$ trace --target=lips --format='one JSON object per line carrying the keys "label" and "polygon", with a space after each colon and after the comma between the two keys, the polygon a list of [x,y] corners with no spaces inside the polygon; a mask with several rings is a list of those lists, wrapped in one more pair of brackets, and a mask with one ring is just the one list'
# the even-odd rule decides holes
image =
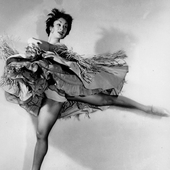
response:
{"label": "lips", "polygon": [[57,32],[62,36],[63,34],[63,32]]}

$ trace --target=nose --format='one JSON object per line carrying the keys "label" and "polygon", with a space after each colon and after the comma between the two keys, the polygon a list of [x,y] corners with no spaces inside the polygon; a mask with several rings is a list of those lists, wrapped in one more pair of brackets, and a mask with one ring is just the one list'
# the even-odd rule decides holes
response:
{"label": "nose", "polygon": [[62,26],[60,26],[59,30],[62,31],[64,30],[64,27]]}

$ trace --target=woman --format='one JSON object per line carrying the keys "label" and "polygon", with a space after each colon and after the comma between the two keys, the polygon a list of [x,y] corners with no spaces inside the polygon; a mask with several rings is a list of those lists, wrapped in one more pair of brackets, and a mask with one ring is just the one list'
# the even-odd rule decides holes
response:
{"label": "woman", "polygon": [[3,81],[4,79],[3,87],[6,92],[6,96],[7,100],[17,103],[24,108],[30,113],[36,115],[38,120],[36,133],[37,137],[37,141],[35,149],[32,170],[40,170],[45,155],[46,155],[48,148],[48,136],[55,122],[59,118],[76,115],[85,111],[89,114],[97,109],[104,109],[104,106],[109,106],[113,105],[128,108],[137,109],[146,113],[161,116],[168,116],[168,111],[149,106],[146,106],[123,96],[119,96],[124,83],[125,77],[128,71],[128,67],[123,59],[127,56],[122,51],[112,54],[94,56],[93,58],[83,58],[79,55],[67,49],[66,45],[60,44],[60,40],[66,37],[70,32],[73,18],[70,15],[56,9],[53,9],[46,22],[46,31],[48,35],[48,42],[38,40],[33,38],[29,39],[25,58],[19,54],[13,55],[7,58]]}

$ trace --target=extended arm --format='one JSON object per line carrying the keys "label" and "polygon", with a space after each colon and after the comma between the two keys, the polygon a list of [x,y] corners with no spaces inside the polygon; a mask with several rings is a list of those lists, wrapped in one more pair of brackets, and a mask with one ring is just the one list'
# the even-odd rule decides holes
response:
{"label": "extended arm", "polygon": [[46,41],[40,40],[35,38],[31,38],[29,39],[28,40],[28,45],[31,46],[36,46],[40,48],[41,50],[55,52],[59,49],[62,49],[67,50],[67,47],[64,45],[59,43],[56,45],[51,44]]}

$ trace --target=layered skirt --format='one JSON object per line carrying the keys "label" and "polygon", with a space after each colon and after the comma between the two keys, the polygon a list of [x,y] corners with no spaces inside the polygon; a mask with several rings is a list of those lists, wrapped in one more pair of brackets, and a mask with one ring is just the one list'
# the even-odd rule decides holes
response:
{"label": "layered skirt", "polygon": [[45,51],[34,47],[29,47],[24,55],[18,54],[12,55],[6,58],[6,64],[4,69],[4,73],[1,79],[1,86],[5,91],[5,95],[7,100],[18,104],[31,114],[38,116],[40,110],[44,99],[49,98],[58,102],[63,102],[63,104],[59,118],[64,118],[74,116],[78,116],[83,113],[89,114],[100,109],[101,111],[107,107],[101,107],[85,103],[74,101],[68,101],[66,96],[86,96],[104,93],[103,94],[118,96],[122,89],[125,82],[125,77],[128,71],[128,67],[125,61],[126,55],[122,50],[112,54],[102,54],[96,55],[86,58],[86,56],[82,56],[75,53],[70,50],[61,48],[53,52]]}

